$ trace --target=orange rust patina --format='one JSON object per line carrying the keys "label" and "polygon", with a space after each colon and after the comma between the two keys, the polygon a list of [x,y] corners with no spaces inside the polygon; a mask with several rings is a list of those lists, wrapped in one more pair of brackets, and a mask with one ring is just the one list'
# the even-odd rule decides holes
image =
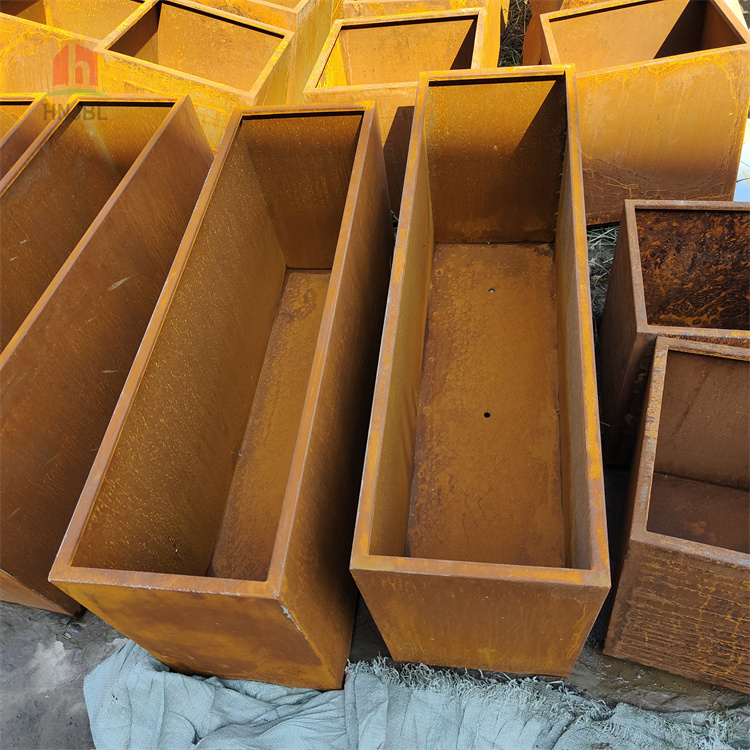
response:
{"label": "orange rust patina", "polygon": [[364,453],[394,238],[375,105],[360,107],[257,108],[236,113],[221,146],[52,571],[50,580],[163,661],[179,670],[318,688],[340,688],[351,641],[356,591],[347,566]]}
{"label": "orange rust patina", "polygon": [[750,344],[750,204],[734,202],[692,202],[626,201],[619,230],[601,329],[601,396],[604,450],[607,462],[623,464],[629,463],[639,423],[649,369],[657,335],[745,347]]}
{"label": "orange rust patina", "polygon": [[0,96],[0,178],[6,174],[36,139],[49,122],[45,120],[44,95],[5,94]]}
{"label": "orange rust patina", "polygon": [[750,33],[721,0],[614,0],[589,8],[580,8],[542,15],[543,42],[542,63],[575,64],[578,87],[584,182],[588,224],[597,224],[618,220],[624,199],[730,200],[734,191],[750,97]]}
{"label": "orange rust patina", "polygon": [[582,185],[572,68],[518,69],[498,73],[432,74],[420,78],[351,566],[352,573],[394,658],[443,665],[560,675],[569,674],[610,586],[588,283]]}
{"label": "orange rust patina", "polygon": [[[78,24],[71,21],[77,17],[73,10],[64,16],[46,12],[46,23],[25,14],[0,14],[1,87],[5,91],[47,91],[52,93],[88,90],[102,94],[141,93],[191,97],[212,149],[218,146],[234,107],[256,104],[283,104],[289,93],[294,33],[185,0],[120,0],[110,8],[108,3],[95,2],[81,11]],[[45,8],[76,7],[85,0],[45,0]],[[64,28],[47,25],[58,17]],[[120,21],[125,6],[133,9]]]}
{"label": "orange rust patina", "polygon": [[0,598],[71,614],[80,606],[47,580],[53,562],[209,168],[212,155],[189,100],[84,98],[73,102],[69,112],[55,120],[0,183],[0,218],[3,230],[0,275],[0,327],[3,348],[0,361]]}
{"label": "orange rust patina", "polygon": [[631,660],[696,679],[750,693],[750,426],[750,351],[732,347],[660,337],[656,343],[647,402],[642,421],[630,497],[628,538],[604,653]]}
{"label": "orange rust patina", "polygon": [[373,100],[377,103],[381,135],[383,141],[391,202],[396,210],[401,198],[418,78],[421,71],[497,67],[500,39],[496,32],[491,32],[487,22],[489,11],[480,8],[454,11],[336,21],[304,91],[305,101],[326,103]]}

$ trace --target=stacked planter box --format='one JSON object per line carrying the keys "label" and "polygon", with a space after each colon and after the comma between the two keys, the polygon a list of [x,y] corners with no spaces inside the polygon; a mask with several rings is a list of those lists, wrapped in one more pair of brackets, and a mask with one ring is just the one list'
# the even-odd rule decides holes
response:
{"label": "stacked planter box", "polygon": [[356,591],[347,568],[394,239],[382,151],[373,105],[362,107],[257,110],[236,113],[217,157],[51,573],[51,581],[169,665],[182,670],[321,688],[340,687],[350,644]]}
{"label": "stacked planter box", "polygon": [[607,462],[622,464],[629,463],[637,431],[656,338],[662,336],[750,347],[750,204],[730,202],[692,202],[626,201],[618,235],[601,329],[601,394],[604,450]]}
{"label": "stacked planter box", "polygon": [[[0,595],[4,599],[72,614],[80,606],[47,581],[50,569],[209,168],[211,153],[189,100],[80,100],[67,115],[57,120],[0,184],[0,215],[3,227],[1,283],[3,352],[0,356],[0,430],[4,446],[0,458]],[[87,117],[95,106],[96,119]]]}
{"label": "stacked planter box", "polygon": [[30,96],[24,95],[17,96],[9,95],[0,95],[0,178],[8,172],[39,135],[48,123],[45,119],[45,98],[42,94]]}
{"label": "stacked planter box", "polygon": [[485,9],[470,9],[460,11],[406,15],[336,22],[304,91],[305,100],[314,103],[339,103],[372,100],[377,103],[381,135],[383,141],[391,202],[396,211],[401,197],[419,71],[495,67],[499,52],[499,38],[488,33]]}
{"label": "stacked planter box", "polygon": [[720,345],[659,338],[656,344],[646,409],[642,420],[629,507],[629,536],[604,652],[693,678],[750,693],[750,464],[750,351]]}
{"label": "stacked planter box", "polygon": [[420,80],[351,566],[352,573],[394,658],[442,665],[561,675],[570,672],[609,588],[609,577],[581,179],[573,71],[547,68],[490,73],[423,75]]}
{"label": "stacked planter box", "polygon": [[592,9],[581,8],[542,15],[543,41],[542,62],[554,64],[575,64],[578,84],[584,181],[588,224],[618,221],[624,199],[730,200],[733,194],[750,97],[750,33],[721,0],[694,3],[687,0],[611,0]]}

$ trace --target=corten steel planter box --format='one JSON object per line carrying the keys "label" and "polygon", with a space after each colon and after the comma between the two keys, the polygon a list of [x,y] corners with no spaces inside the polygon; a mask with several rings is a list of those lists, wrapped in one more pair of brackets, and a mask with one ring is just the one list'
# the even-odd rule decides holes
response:
{"label": "corten steel planter box", "polygon": [[6,174],[41,133],[44,128],[49,122],[45,118],[45,100],[42,94],[29,96],[21,94],[17,96],[11,95],[0,95],[0,177]]}
{"label": "corten steel planter box", "polygon": [[48,91],[53,93],[87,90],[117,96],[123,93],[159,94],[176,97],[190,95],[211,147],[215,149],[220,142],[232,112],[237,106],[286,102],[293,48],[291,32],[184,0],[133,0],[134,12],[108,36],[100,40],[7,14],[0,16],[0,89],[4,91]]}
{"label": "corten steel planter box", "polygon": [[97,40],[104,39],[132,14],[139,6],[143,0],[1,0],[0,5],[0,12],[57,29]]}
{"label": "corten steel planter box", "polygon": [[[96,132],[105,151],[97,154],[83,136],[75,109],[53,136],[60,147],[70,133],[78,167],[95,184],[97,180],[106,201],[0,357],[0,598],[60,612],[72,613],[80,606],[48,581],[48,574],[167,275],[210,166],[211,153],[189,99],[177,101],[102,101],[101,109],[109,119],[98,124]],[[74,215],[74,205],[69,193],[37,194],[35,183],[27,184],[25,208],[36,210],[36,218],[27,225],[30,241],[15,248],[17,263],[41,251],[39,225],[58,221],[55,214]],[[41,148],[18,179],[33,173],[40,161],[53,173],[63,163]],[[15,240],[16,222],[3,216],[3,254]],[[81,202],[91,200],[82,184],[76,188]],[[91,165],[95,160],[103,163],[98,173]],[[41,211],[47,201],[55,211]],[[8,279],[3,275],[3,293]]]}
{"label": "corten steel planter box", "polygon": [[656,338],[662,336],[750,347],[750,204],[731,202],[688,202],[626,201],[618,235],[600,333],[600,369],[604,456],[609,463],[629,464],[637,431]]}
{"label": "corten steel planter box", "polygon": [[236,113],[213,166],[170,277],[130,375],[51,574],[54,583],[168,664],[179,670],[321,688],[340,687],[350,646],[356,589],[347,570],[389,274],[393,235],[382,152],[373,104],[364,107],[259,109]]}
{"label": "corten steel planter box", "polygon": [[575,63],[577,76],[587,222],[593,224],[619,220],[623,199],[730,200],[733,194],[750,94],[750,34],[721,0],[694,2],[687,0],[618,0],[541,16],[544,41],[542,62],[556,64]]}
{"label": "corten steel planter box", "polygon": [[266,0],[201,0],[201,4],[213,7],[290,31],[294,32],[292,43],[293,52],[289,77],[288,103],[301,103],[303,99],[303,90],[328,35],[333,21],[333,0],[278,0],[274,3]]}
{"label": "corten steel planter box", "polygon": [[488,32],[485,9],[467,9],[458,11],[338,21],[334,25],[304,92],[306,101],[317,103],[338,103],[372,100],[377,103],[381,137],[383,141],[390,196],[394,210],[398,210],[403,184],[418,76],[421,71],[496,67],[498,60],[500,38]]}
{"label": "corten steel planter box", "polygon": [[356,582],[394,658],[440,665],[559,675],[569,674],[609,588],[609,576],[581,178],[573,73],[571,68],[514,69],[510,72],[424,75],[420,79],[351,565]]}
{"label": "corten steel planter box", "polygon": [[629,511],[629,535],[604,652],[696,679],[750,693],[750,440],[750,352],[733,347],[661,338],[656,343],[647,404],[640,432],[639,453],[634,464]]}
{"label": "corten steel planter box", "polygon": [[2,222],[2,242],[0,246],[0,350],[4,348],[19,329],[49,285],[61,269],[164,121],[174,103],[133,98],[118,100],[85,97],[72,100],[46,128],[33,145],[0,181],[0,218]]}
{"label": "corten steel planter box", "polygon": [[523,65],[540,65],[542,58],[542,42],[541,15],[547,13],[595,4],[598,0],[530,0],[531,17],[523,39]]}

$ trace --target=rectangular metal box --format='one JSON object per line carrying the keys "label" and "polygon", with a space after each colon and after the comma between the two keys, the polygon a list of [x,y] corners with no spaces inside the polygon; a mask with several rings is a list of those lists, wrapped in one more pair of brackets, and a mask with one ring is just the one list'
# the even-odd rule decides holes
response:
{"label": "rectangular metal box", "polygon": [[656,343],[646,408],[641,423],[629,501],[629,533],[605,647],[605,653],[711,683],[750,693],[750,352],[739,348],[659,337]]}
{"label": "rectangular metal box", "polygon": [[[2,303],[4,349],[0,355],[0,598],[69,614],[80,606],[47,580],[50,570],[209,169],[211,153],[189,99],[179,100],[81,100],[47,132],[45,141],[25,156],[23,169],[7,176],[13,180],[0,197],[2,224]],[[99,118],[86,119],[87,108]]]}
{"label": "rectangular metal box", "polygon": [[178,670],[317,688],[340,688],[351,641],[356,591],[348,566],[393,245],[393,230],[375,108],[368,107],[257,109],[237,112],[221,147],[51,573],[51,581],[170,666]]}
{"label": "rectangular metal box", "polygon": [[587,220],[590,225],[618,221],[624,199],[730,200],[733,194],[750,97],[750,33],[721,0],[611,0],[591,8],[577,8],[541,15],[543,36],[542,63],[576,65]]}
{"label": "rectangular metal box", "polygon": [[578,133],[573,72],[570,68],[515,69],[505,73],[482,72],[424,75],[420,79],[351,565],[351,571],[394,659],[458,667],[563,675],[571,670],[609,588],[609,574]]}

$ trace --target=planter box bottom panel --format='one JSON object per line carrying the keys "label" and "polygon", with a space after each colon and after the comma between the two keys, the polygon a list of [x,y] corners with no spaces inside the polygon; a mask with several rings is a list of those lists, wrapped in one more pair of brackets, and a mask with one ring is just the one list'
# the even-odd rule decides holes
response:
{"label": "planter box bottom panel", "polygon": [[224,578],[266,581],[303,408],[331,274],[324,270],[288,270],[278,307],[245,434],[240,448],[221,528],[208,574]]}
{"label": "planter box bottom panel", "polygon": [[413,557],[492,563],[565,567],[565,528],[561,485],[557,334],[554,250],[551,244],[437,244],[434,251],[421,383],[406,553]]}
{"label": "planter box bottom panel", "polygon": [[651,532],[750,554],[750,494],[747,490],[655,472],[653,476],[647,529]]}

